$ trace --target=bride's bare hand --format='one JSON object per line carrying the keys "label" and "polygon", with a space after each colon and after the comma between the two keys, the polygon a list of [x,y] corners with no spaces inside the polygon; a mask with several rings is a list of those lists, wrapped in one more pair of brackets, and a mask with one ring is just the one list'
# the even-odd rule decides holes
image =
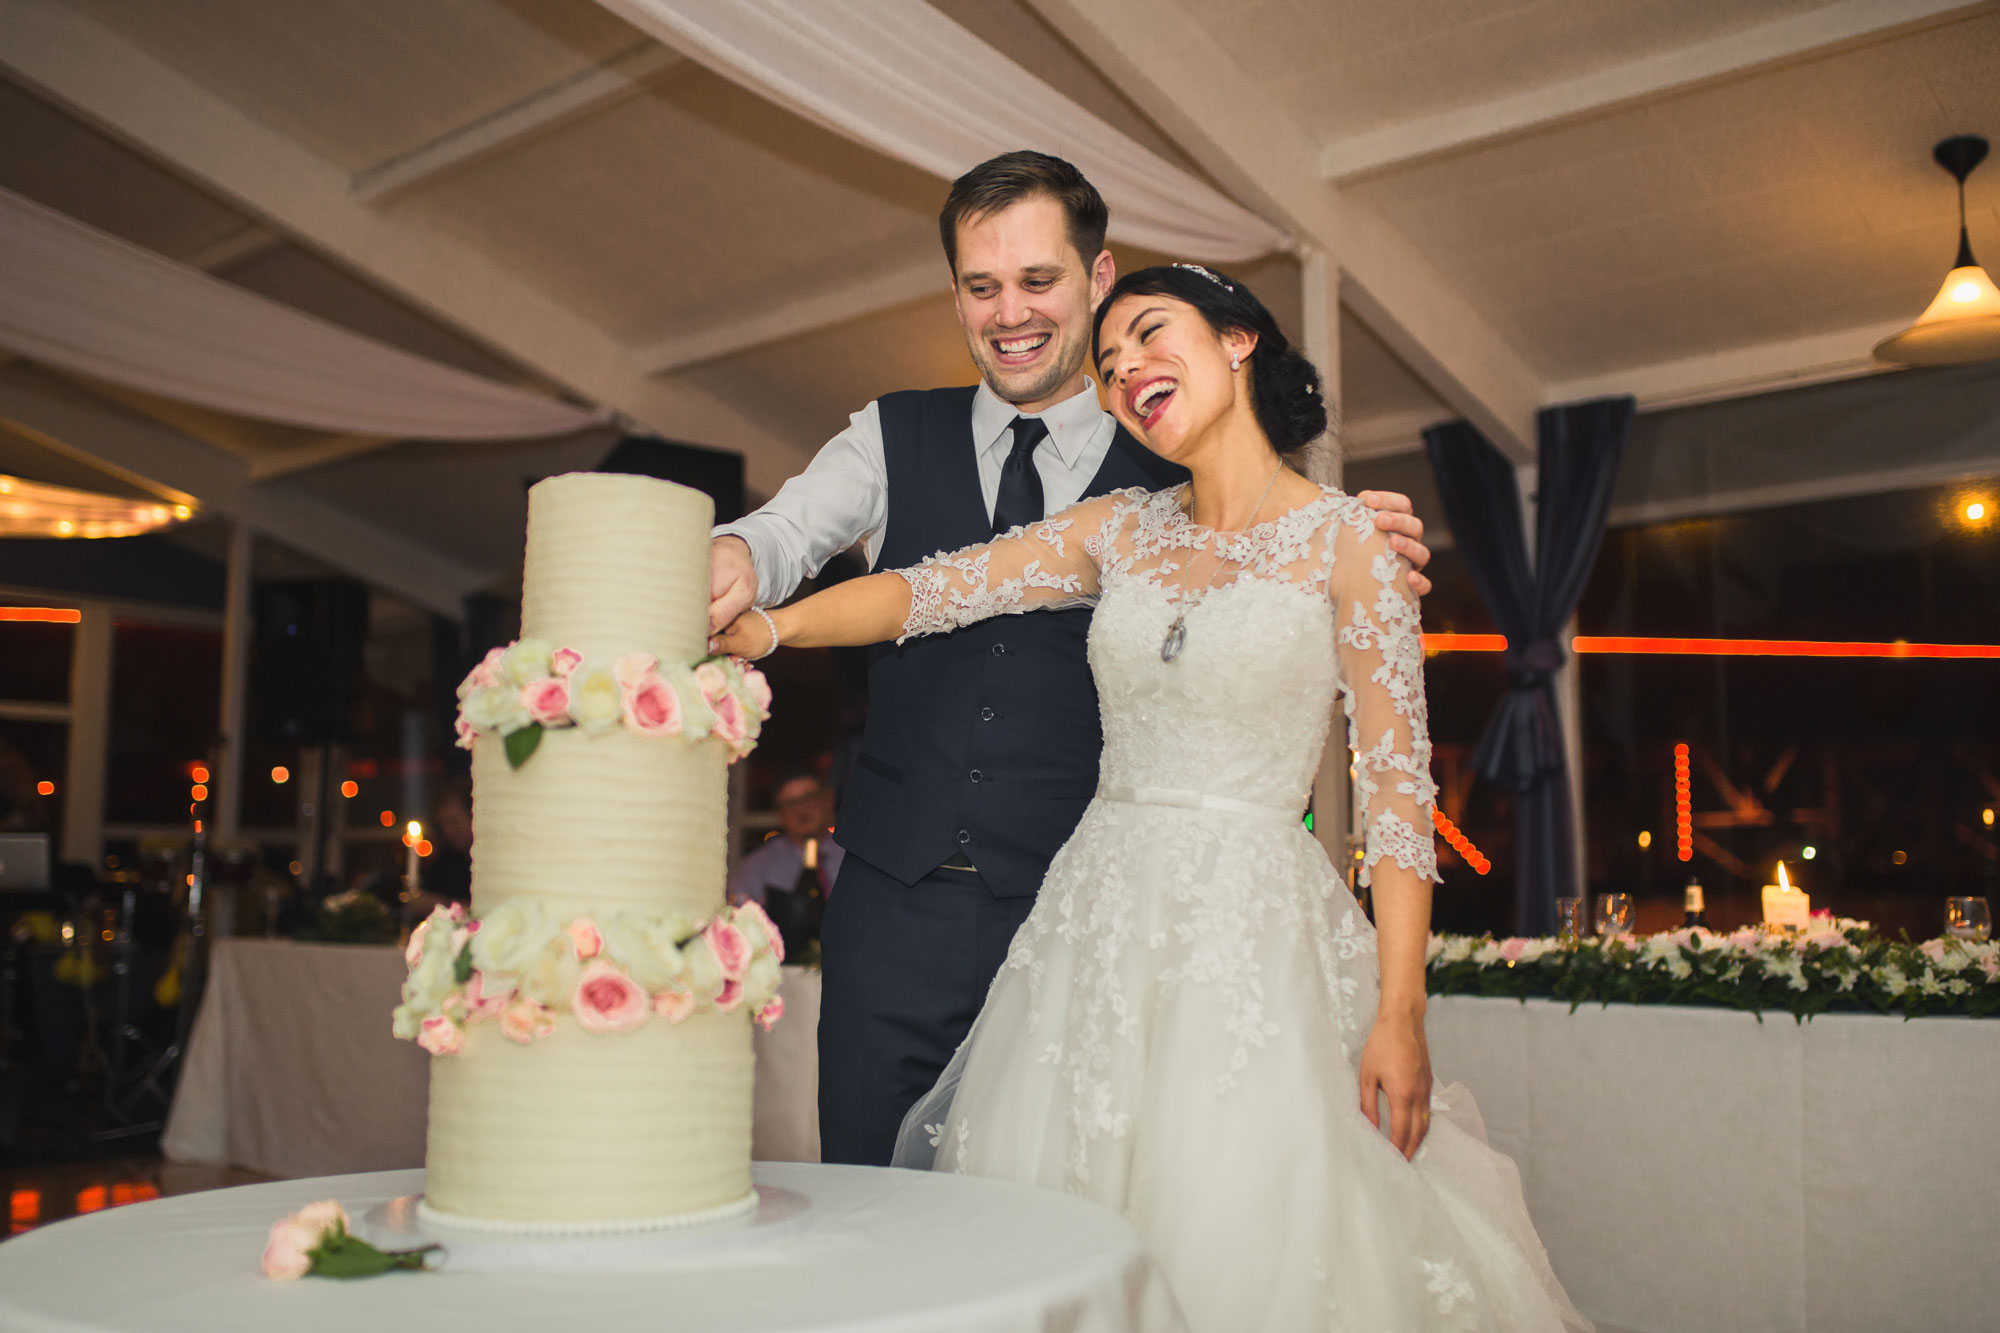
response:
{"label": "bride's bare hand", "polygon": [[712,653],[728,654],[752,660],[763,657],[773,650],[772,632],[764,616],[752,611],[746,611],[709,639],[709,648]]}
{"label": "bride's bare hand", "polygon": [[1408,1158],[1415,1156],[1429,1129],[1432,1075],[1421,1018],[1387,1015],[1379,1017],[1366,1041],[1359,1070],[1361,1109],[1371,1124],[1379,1129],[1378,1092],[1386,1095],[1390,1115],[1389,1142]]}

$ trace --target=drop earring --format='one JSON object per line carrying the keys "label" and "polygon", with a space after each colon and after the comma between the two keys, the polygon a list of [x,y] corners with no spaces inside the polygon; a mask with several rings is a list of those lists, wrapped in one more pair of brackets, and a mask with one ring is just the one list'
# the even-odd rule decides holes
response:
{"label": "drop earring", "polygon": [[1234,372],[1240,369],[1240,355],[1236,354],[1232,354],[1231,363],[1231,370]]}

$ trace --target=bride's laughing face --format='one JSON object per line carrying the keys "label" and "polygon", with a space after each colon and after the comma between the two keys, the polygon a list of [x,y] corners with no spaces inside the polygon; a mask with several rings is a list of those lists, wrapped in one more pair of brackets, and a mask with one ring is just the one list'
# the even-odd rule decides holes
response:
{"label": "bride's laughing face", "polygon": [[[1121,297],[1106,314],[1099,332],[1096,366],[1117,420],[1156,455],[1182,462],[1193,443],[1205,437],[1218,422],[1237,409],[1249,410],[1248,360],[1256,336],[1236,328],[1217,333],[1195,307],[1170,296],[1134,294]],[[1240,369],[1232,369],[1231,356],[1241,359]]]}

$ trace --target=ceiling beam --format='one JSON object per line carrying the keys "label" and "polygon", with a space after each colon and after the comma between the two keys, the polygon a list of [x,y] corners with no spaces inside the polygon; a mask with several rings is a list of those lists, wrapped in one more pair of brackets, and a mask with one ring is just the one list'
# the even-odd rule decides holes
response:
{"label": "ceiling beam", "polygon": [[1871,351],[1877,343],[1908,326],[1907,319],[1734,348],[1550,383],[1546,402],[1554,405],[1628,393],[1636,396],[1641,412],[1686,406],[1875,374],[1904,368],[1875,358]]}
{"label": "ceiling beam", "polygon": [[1029,4],[1112,80],[1227,192],[1333,258],[1342,269],[1341,299],[1449,406],[1516,461],[1534,457],[1535,414],[1543,400],[1541,379],[1470,303],[1390,224],[1320,178],[1318,146],[1272,99],[1264,86],[1220,48],[1178,0],[1028,0]]}
{"label": "ceiling beam", "polygon": [[67,7],[13,0],[0,7],[0,65],[52,100],[276,225],[476,339],[593,402],[605,405],[669,437],[742,452],[749,485],[769,493],[805,464],[810,454],[725,402],[693,385],[651,377],[634,366],[624,345],[597,324],[522,279],[511,266],[391,210],[376,210],[351,196],[349,174],[218,98],[95,21]]}
{"label": "ceiling beam", "polygon": [[265,256],[286,244],[283,237],[261,225],[251,224],[206,245],[179,260],[186,265],[212,274],[240,263]]}
{"label": "ceiling beam", "polygon": [[355,174],[350,184],[353,196],[364,203],[377,203],[584,115],[599,110],[638,92],[646,82],[685,59],[678,51],[648,40],[602,64],[591,67],[417,147]]}
{"label": "ceiling beam", "polygon": [[1956,19],[1991,6],[1959,0],[1841,0],[1826,6],[1492,100],[1395,123],[1326,144],[1320,154],[1320,170],[1329,181],[1350,181],[1505,138],[1529,133],[1754,71],[1792,63]]}
{"label": "ceiling beam", "polygon": [[781,306],[663,340],[633,352],[634,365],[650,374],[665,374],[898,307],[951,289],[951,275],[940,254],[892,271],[856,280],[833,290],[791,301]]}
{"label": "ceiling beam", "polygon": [[387,438],[339,433],[301,445],[271,450],[250,461],[248,473],[251,480],[262,482],[289,476],[318,467],[379,451],[397,442]]}
{"label": "ceiling beam", "polygon": [[226,514],[304,554],[455,620],[463,617],[463,597],[486,586],[493,577],[327,503],[278,484],[255,482],[246,464],[167,425],[92,398],[47,372],[31,371],[0,379],[0,417],[34,431],[46,444],[83,461],[195,498],[202,508]]}

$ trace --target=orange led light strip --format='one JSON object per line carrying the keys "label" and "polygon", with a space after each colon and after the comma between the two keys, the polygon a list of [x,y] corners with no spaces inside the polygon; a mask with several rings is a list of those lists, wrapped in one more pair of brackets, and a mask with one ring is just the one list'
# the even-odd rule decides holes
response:
{"label": "orange led light strip", "polygon": [[0,606],[0,622],[80,623],[81,615],[80,610],[67,608]]}
{"label": "orange led light strip", "polygon": [[1677,851],[1678,860],[1685,863],[1693,860],[1693,844],[1690,757],[1689,745],[1681,743],[1676,745],[1674,753],[1675,770]]}
{"label": "orange led light strip", "polygon": [[[2000,659],[2000,645],[1858,642],[1620,636],[1576,636],[1571,642],[1572,651],[1579,654],[1672,655],[1908,659]],[[1429,652],[1502,652],[1508,646],[1504,635],[1429,633],[1424,635],[1424,649]]]}
{"label": "orange led light strip", "polygon": [[1483,876],[1490,871],[1491,863],[1463,833],[1456,824],[1440,811],[1433,810],[1434,826],[1447,842],[1476,873]]}

